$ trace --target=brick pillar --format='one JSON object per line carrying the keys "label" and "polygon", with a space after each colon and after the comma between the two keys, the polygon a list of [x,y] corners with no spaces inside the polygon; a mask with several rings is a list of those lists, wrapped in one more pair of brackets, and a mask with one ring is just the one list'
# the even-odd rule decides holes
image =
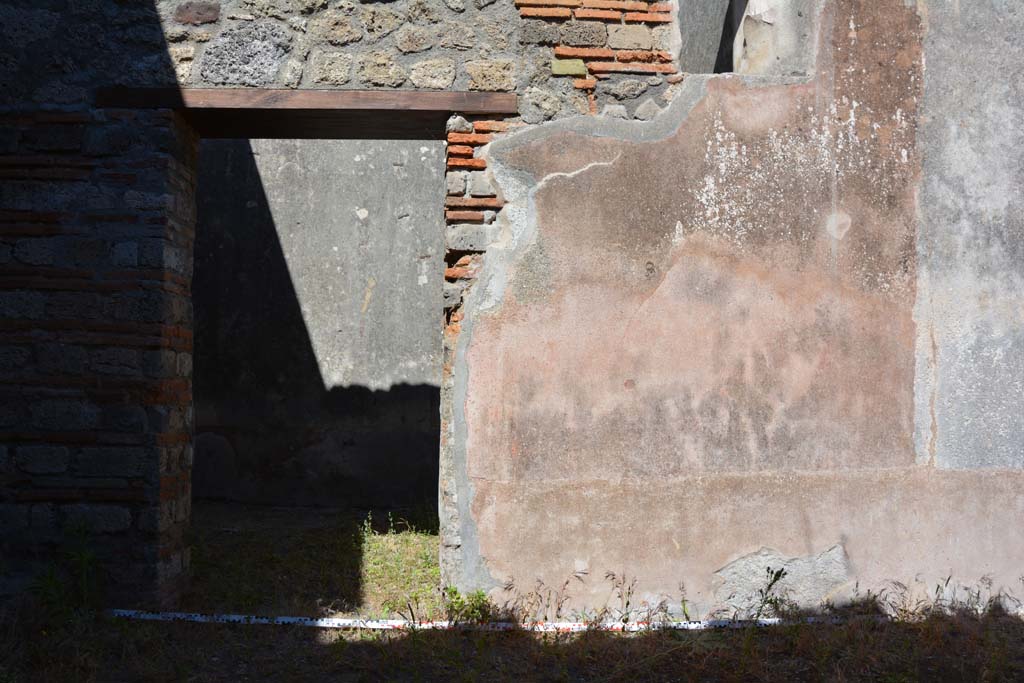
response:
{"label": "brick pillar", "polygon": [[59,563],[59,550],[72,534],[84,535],[103,569],[107,605],[167,602],[174,598],[189,570],[183,538],[190,512],[192,316],[190,298],[197,137],[174,112],[107,110],[75,113],[37,112],[0,114],[0,398],[0,592],[21,589],[33,574]]}

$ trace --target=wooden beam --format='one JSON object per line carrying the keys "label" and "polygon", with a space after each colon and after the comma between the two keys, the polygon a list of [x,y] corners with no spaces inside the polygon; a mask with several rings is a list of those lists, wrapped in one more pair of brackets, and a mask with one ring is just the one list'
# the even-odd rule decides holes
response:
{"label": "wooden beam", "polygon": [[265,110],[282,111],[295,110],[327,112],[332,111],[362,111],[455,112],[467,114],[513,114],[518,111],[517,96],[513,93],[468,92],[462,91],[372,90],[303,90],[236,88],[196,89],[188,88],[103,88],[96,91],[96,106],[108,108],[127,108],[197,110]]}

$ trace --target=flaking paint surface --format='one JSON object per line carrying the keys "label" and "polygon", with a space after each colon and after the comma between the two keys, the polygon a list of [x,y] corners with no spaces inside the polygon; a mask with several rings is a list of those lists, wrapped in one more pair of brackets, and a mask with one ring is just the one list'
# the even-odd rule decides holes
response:
{"label": "flaking paint surface", "polygon": [[[696,569],[706,578],[730,558],[753,552],[777,535],[792,550],[794,534],[815,535],[805,553],[815,554],[843,540],[799,513],[804,497],[775,499],[766,481],[745,479],[745,490],[731,490],[722,477],[770,475],[790,484],[808,476],[865,477],[914,466],[915,194],[920,167],[916,144],[917,101],[922,80],[919,14],[903,2],[830,2],[822,16],[817,74],[807,83],[767,86],[725,76],[709,80],[706,95],[667,139],[645,142],[561,132],[501,148],[495,161],[534,178],[532,236],[498,255],[509,283],[497,305],[475,311],[466,356],[466,471],[474,493],[467,507],[478,529],[480,553],[494,578],[562,580],[582,554],[600,570],[623,569],[647,577],[644,589],[665,590]],[[729,505],[754,491],[776,504],[777,534],[728,512]],[[608,524],[600,506],[626,511],[646,501],[669,514],[655,524],[644,515]],[[724,497],[713,505],[714,525],[700,524],[693,509],[692,482]],[[662,541],[639,533],[640,527],[667,531],[682,526],[688,538],[673,555],[661,555]],[[872,532],[851,527],[848,549],[855,565]],[[706,556],[682,561],[698,547]]]}

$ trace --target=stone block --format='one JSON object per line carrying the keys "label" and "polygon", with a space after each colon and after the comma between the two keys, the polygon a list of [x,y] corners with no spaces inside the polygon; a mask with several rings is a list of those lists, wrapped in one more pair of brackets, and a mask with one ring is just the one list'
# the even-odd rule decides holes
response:
{"label": "stone block", "polygon": [[586,67],[582,59],[553,59],[551,65],[552,74],[556,76],[586,76],[588,72]]}
{"label": "stone block", "polygon": [[429,89],[444,89],[451,86],[455,78],[455,64],[453,60],[445,58],[439,58],[419,62],[413,65],[410,72],[410,79],[415,87]]}
{"label": "stone block", "polygon": [[434,37],[433,32],[429,29],[424,27],[407,24],[396,31],[394,38],[394,43],[398,50],[404,53],[412,53],[421,52],[431,48],[434,43]]}
{"label": "stone block", "polygon": [[16,260],[29,265],[53,265],[55,257],[54,250],[54,240],[50,238],[29,238],[20,240],[16,242],[13,250],[13,254]]}
{"label": "stone block", "polygon": [[453,115],[446,121],[446,133],[473,133],[474,129],[473,124],[463,117],[459,115]]}
{"label": "stone block", "polygon": [[554,93],[540,88],[530,87],[520,99],[520,113],[524,121],[531,124],[535,124],[552,118],[561,110],[562,100]]}
{"label": "stone block", "polygon": [[234,26],[224,31],[207,46],[200,61],[200,76],[207,82],[224,85],[267,86],[275,81],[278,70],[290,51],[291,37],[284,28],[270,21],[260,21]]}
{"label": "stone block", "polygon": [[357,68],[357,74],[360,81],[367,85],[396,87],[405,82],[407,76],[405,71],[387,51],[377,51],[360,56]]}
{"label": "stone block", "polygon": [[634,113],[634,117],[640,120],[646,121],[653,120],[662,110],[652,98],[646,98],[639,106]]}
{"label": "stone block", "polygon": [[418,24],[430,24],[439,22],[443,14],[440,4],[435,0],[411,0],[406,9],[406,17],[407,21]]}
{"label": "stone block", "polygon": [[474,251],[478,252],[485,251],[495,240],[497,236],[497,226],[493,225],[463,224],[449,225],[446,231],[446,245],[448,249],[456,251]]}
{"label": "stone block", "polygon": [[50,431],[83,431],[93,429],[99,425],[100,417],[100,411],[97,406],[86,401],[69,399],[54,399],[37,402],[31,405],[30,409],[32,424],[35,428]]}
{"label": "stone block", "polygon": [[465,174],[461,172],[448,172],[446,175],[446,193],[450,196],[461,196],[465,194],[467,183]]}
{"label": "stone block", "polygon": [[103,407],[102,416],[102,425],[105,430],[128,433],[144,433],[148,431],[149,423],[147,412],[143,407],[135,405],[109,405]]}
{"label": "stone block", "polygon": [[621,79],[613,82],[601,88],[603,91],[619,100],[630,99],[634,99],[644,93],[649,87],[646,82],[638,79]]}
{"label": "stone block", "polygon": [[613,25],[608,28],[608,46],[615,49],[635,49],[648,50],[652,49],[654,43],[651,29],[643,25],[629,24],[631,25]]}
{"label": "stone block", "polygon": [[282,68],[280,74],[281,83],[286,87],[291,88],[296,88],[301,84],[301,80],[305,69],[305,61],[293,57],[288,59]]}
{"label": "stone block", "polygon": [[191,353],[185,352],[179,352],[176,356],[176,372],[178,377],[185,378],[189,378],[192,376],[193,368],[193,358]]}
{"label": "stone block", "polygon": [[130,511],[125,507],[103,504],[77,504],[63,507],[66,518],[67,526],[71,528],[82,527],[94,533],[115,533],[127,530],[131,527],[132,519]]}
{"label": "stone block", "polygon": [[515,69],[513,60],[498,59],[500,60],[474,60],[466,62],[465,67],[470,77],[469,89],[485,91],[510,91],[515,89]]}
{"label": "stone block", "polygon": [[402,16],[391,10],[381,6],[372,5],[362,8],[361,20],[368,36],[374,40],[380,39],[398,28],[403,22]]}
{"label": "stone block", "polygon": [[363,36],[362,29],[354,17],[345,12],[337,10],[330,10],[316,16],[308,25],[308,31],[313,40],[323,40],[333,45],[340,46],[345,45],[362,40]]}
{"label": "stone block", "polygon": [[138,265],[139,248],[137,242],[120,242],[115,244],[111,248],[111,260],[114,265],[122,267],[134,267]]}
{"label": "stone block", "polygon": [[609,118],[628,119],[629,116],[625,106],[620,104],[606,104],[601,111],[601,115]]}
{"label": "stone block", "polygon": [[451,49],[462,51],[471,50],[476,44],[476,36],[471,27],[460,23],[448,23],[443,26],[440,32],[440,47]]}
{"label": "stone block", "polygon": [[80,449],[77,458],[77,473],[82,476],[91,476],[136,478],[148,475],[156,476],[159,465],[159,456],[156,449],[137,447],[89,447]]}
{"label": "stone block", "polygon": [[592,21],[575,21],[562,24],[559,28],[560,34],[560,43],[571,46],[605,46],[608,36],[608,31],[604,23]]}
{"label": "stone block", "polygon": [[173,501],[164,501],[157,507],[149,507],[143,510],[139,513],[138,526],[139,530],[150,533],[156,533],[165,531],[173,526],[174,522],[174,511]]}
{"label": "stone block", "polygon": [[106,264],[109,251],[109,242],[99,239],[84,238],[67,240],[62,249],[57,250],[57,263],[71,267],[92,268]]}
{"label": "stone block", "polygon": [[462,299],[462,294],[465,288],[463,282],[451,282],[445,281],[443,288],[443,304],[445,308],[451,308],[460,304]]}
{"label": "stone block", "polygon": [[200,25],[218,22],[220,15],[220,7],[218,3],[198,0],[191,0],[178,5],[173,16],[178,23],[193,25]]}
{"label": "stone block", "polygon": [[476,171],[469,174],[469,194],[474,197],[493,197],[497,194],[494,187],[485,172]]}
{"label": "stone block", "polygon": [[57,292],[46,296],[45,301],[45,312],[48,317],[58,319],[87,319],[92,320],[107,317],[108,312],[105,308],[106,300],[96,294],[87,292]]}
{"label": "stone block", "polygon": [[331,85],[344,85],[350,81],[353,59],[351,55],[339,52],[330,52],[318,51],[313,53],[310,61],[312,79],[315,83]]}
{"label": "stone block", "polygon": [[132,349],[112,347],[94,349],[90,354],[90,366],[94,373],[113,375],[125,375],[130,376],[139,374],[141,370],[141,361],[139,351]]}
{"label": "stone block", "polygon": [[65,472],[69,464],[70,456],[68,448],[60,446],[38,445],[34,446],[17,446],[15,458],[17,466],[20,470],[30,474],[55,474]]}
{"label": "stone block", "polygon": [[533,45],[553,45],[559,42],[559,28],[558,24],[540,20],[529,19],[522,21],[519,30],[519,41],[522,44]]}
{"label": "stone block", "polygon": [[177,376],[177,357],[176,352],[170,349],[157,349],[142,351],[142,365],[144,373],[149,377],[160,378],[167,378]]}

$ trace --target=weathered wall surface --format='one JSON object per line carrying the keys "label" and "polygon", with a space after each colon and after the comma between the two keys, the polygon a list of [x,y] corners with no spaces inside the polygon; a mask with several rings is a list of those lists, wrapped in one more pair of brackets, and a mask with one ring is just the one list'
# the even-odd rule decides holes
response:
{"label": "weathered wall surface", "polygon": [[[519,2],[484,0],[402,0],[384,3],[313,0],[238,0],[222,2],[174,0],[157,4],[180,85],[190,86],[310,88],[398,88],[512,91],[522,94],[521,115],[531,123],[594,111],[603,103],[638,105],[642,93],[656,98],[666,92],[665,74],[675,73],[675,52],[679,48],[672,3],[608,2],[601,0],[523,0]],[[704,47],[703,36],[696,34],[692,52]],[[717,43],[710,47],[712,64]],[[621,116],[632,115],[619,105]]]}
{"label": "weathered wall surface", "polygon": [[[794,55],[751,69],[770,77],[689,77],[667,112],[648,124],[579,119],[511,135],[483,151],[506,199],[500,240],[488,250],[463,312],[455,355],[454,446],[441,468],[453,472],[452,505],[443,519],[445,571],[462,586],[496,589],[505,582],[559,586],[572,572],[587,571],[591,578],[572,587],[579,604],[599,604],[607,597],[606,570],[634,576],[643,599],[678,596],[681,582],[699,610],[734,609],[762,583],[765,564],[788,564],[796,596],[809,605],[893,580],[976,580],[986,574],[1009,588],[1024,566],[1024,548],[1015,532],[1024,501],[1018,409],[1021,381],[1020,263],[1010,184],[1023,180],[1016,152],[996,153],[1006,135],[1019,136],[1020,112],[1009,77],[956,89],[981,67],[954,64],[979,33],[1001,23],[997,37],[1019,31],[1020,11],[998,3],[929,12],[930,3],[838,1],[802,4],[778,23],[792,34],[767,41],[784,48],[810,25],[812,78],[799,79]],[[1007,48],[997,41],[979,62]]]}
{"label": "weathered wall surface", "polygon": [[919,199],[917,332],[916,410],[915,433],[919,461],[944,469],[1021,469],[1024,465],[1024,203],[1021,186],[1024,158],[1024,73],[1015,36],[1024,28],[1024,6],[988,1],[963,4],[927,3],[927,64],[921,144],[926,150]]}
{"label": "weathered wall surface", "polygon": [[430,505],[436,497],[444,237],[444,141],[368,141],[210,140],[200,146],[194,292],[196,342],[194,377],[196,422],[194,496],[283,504],[383,506]]}

